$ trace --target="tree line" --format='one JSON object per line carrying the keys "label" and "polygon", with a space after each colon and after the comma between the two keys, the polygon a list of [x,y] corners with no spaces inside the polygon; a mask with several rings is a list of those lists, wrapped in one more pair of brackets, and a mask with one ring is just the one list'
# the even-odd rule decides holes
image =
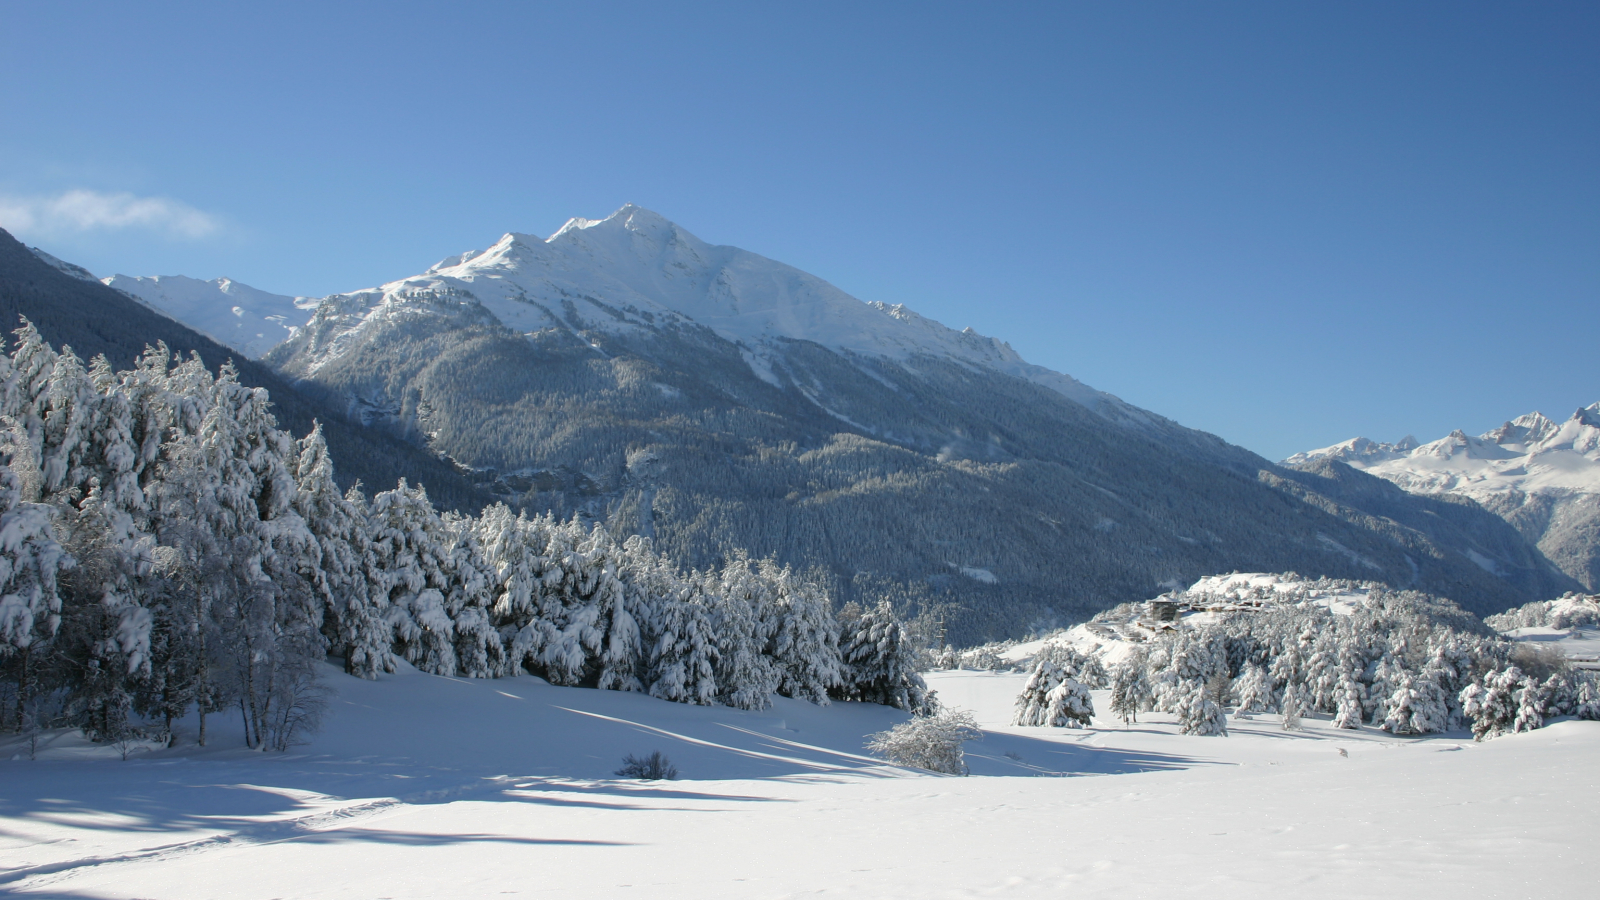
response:
{"label": "tree line", "polygon": [[368,497],[359,485],[341,492],[320,426],[298,439],[277,427],[267,390],[242,386],[230,364],[213,375],[196,355],[178,359],[163,344],[146,350],[131,370],[115,371],[102,355],[86,365],[66,347],[56,351],[25,320],[11,354],[0,354],[0,729],[35,733],[48,727],[77,727],[94,740],[121,741],[134,734],[171,739],[174,721],[197,711],[201,744],[207,715],[237,709],[250,747],[283,749],[316,728],[327,702],[318,662],[335,658],[350,675],[373,679],[404,661],[427,673],[496,678],[528,672],[557,684],[645,692],[668,701],[762,709],[776,694],[826,704],[830,698],[871,701],[924,711],[935,702],[917,674],[907,633],[886,603],[835,610],[826,591],[772,561],[733,551],[717,565],[685,571],[639,536],[617,536],[600,525],[492,506],[475,516],[438,510],[421,485],[400,484]]}
{"label": "tree line", "polygon": [[[1377,584],[1322,580],[1306,583],[1257,611],[1222,613],[1218,622],[1199,628],[1181,627],[1135,645],[1123,660],[1106,668],[1097,657],[1063,645],[1049,645],[1035,657],[1030,677],[1017,701],[1016,724],[1080,727],[1089,723],[1094,709],[1085,688],[1110,688],[1110,712],[1127,722],[1150,710],[1175,714],[1184,734],[1226,735],[1229,706],[1239,715],[1278,712],[1291,730],[1306,713],[1326,713],[1336,728],[1376,727],[1398,735],[1420,735],[1468,728],[1478,740],[1540,728],[1549,717],[1568,715],[1600,720],[1600,680],[1594,672],[1573,669],[1560,654],[1502,638],[1447,600],[1412,591],[1394,591]],[[1540,618],[1555,605],[1571,619],[1594,607],[1587,598],[1571,597],[1511,611],[1505,620]],[[1307,601],[1312,591],[1360,588],[1367,596],[1347,615]],[[1129,611],[1126,606],[1106,613],[1102,621],[1115,621]]]}

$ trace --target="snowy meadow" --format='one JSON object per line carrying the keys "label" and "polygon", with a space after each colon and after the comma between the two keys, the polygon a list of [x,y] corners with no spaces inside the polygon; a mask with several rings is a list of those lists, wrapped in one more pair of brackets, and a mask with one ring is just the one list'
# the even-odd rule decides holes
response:
{"label": "snowy meadow", "polygon": [[[1149,712],[1134,726],[1098,714],[1087,729],[1010,726],[1025,674],[948,670],[927,677],[948,705],[973,711],[984,737],[966,746],[972,777],[956,778],[885,766],[862,751],[863,736],[907,717],[885,706],[842,701],[826,707],[780,697],[765,711],[673,704],[635,693],[554,687],[532,676],[490,681],[425,675],[405,667],[374,682],[325,673],[338,690],[322,734],[288,754],[247,751],[236,718],[203,750],[192,745],[193,722],[179,722],[179,747],[141,751],[124,762],[114,750],[60,733],[37,761],[0,761],[0,886],[22,896],[90,898],[599,896],[604,897],[1045,897],[1071,891],[1093,896],[1280,896],[1286,888],[1320,896],[1509,897],[1568,892],[1593,878],[1578,845],[1595,822],[1600,723],[1563,719],[1536,731],[1478,743],[1467,733],[1401,739],[1369,727],[1336,730],[1327,717],[1308,716],[1300,732],[1285,732],[1275,714],[1232,719],[1227,738],[1182,735],[1176,715]],[[672,782],[622,780],[611,775],[625,754],[663,751],[683,773]],[[1109,693],[1094,691],[1097,709],[1107,709]]]}

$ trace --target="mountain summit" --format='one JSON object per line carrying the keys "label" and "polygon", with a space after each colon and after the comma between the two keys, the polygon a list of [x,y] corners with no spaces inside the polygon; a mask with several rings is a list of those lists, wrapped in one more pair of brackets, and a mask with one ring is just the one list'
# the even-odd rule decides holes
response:
{"label": "mountain summit", "polygon": [[[783,386],[784,344],[805,340],[839,353],[904,361],[916,355],[931,355],[1020,377],[1049,388],[1108,416],[1148,421],[1148,414],[1062,374],[1025,362],[1007,343],[966,330],[958,332],[900,305],[862,302],[816,276],[739,248],[708,244],[659,214],[629,203],[604,219],[573,218],[547,239],[510,232],[488,249],[447,258],[421,274],[354,295],[370,305],[374,324],[383,318],[382,306],[421,292],[470,295],[501,323],[524,334],[571,329],[629,337],[675,330],[706,329],[741,349],[754,375],[771,385]],[[318,369],[339,349],[325,344],[307,365]]]}

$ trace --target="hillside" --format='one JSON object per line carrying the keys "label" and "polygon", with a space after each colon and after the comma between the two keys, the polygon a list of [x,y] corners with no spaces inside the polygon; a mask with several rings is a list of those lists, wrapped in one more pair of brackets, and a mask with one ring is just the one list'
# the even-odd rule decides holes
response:
{"label": "hillside", "polygon": [[390,489],[401,476],[425,483],[435,501],[447,506],[475,510],[485,503],[485,495],[438,457],[400,439],[354,426],[315,399],[301,395],[278,373],[92,279],[72,274],[40,257],[5,232],[0,230],[0,324],[0,330],[10,332],[25,315],[49,342],[69,345],[85,361],[103,353],[116,368],[128,368],[145,346],[161,341],[180,354],[198,353],[213,369],[232,359],[243,383],[269,389],[280,425],[297,434],[307,434],[320,419],[327,442],[339,464],[338,477],[344,486],[360,479],[370,489]]}
{"label": "hillside", "polygon": [[324,300],[307,326],[268,355],[267,362],[353,419],[424,444],[472,467],[497,494],[529,507],[607,518],[617,530],[647,534],[672,558],[702,567],[741,547],[809,570],[842,601],[888,595],[957,644],[1018,634],[1031,626],[1085,618],[1100,609],[1214,572],[1264,569],[1381,580],[1448,596],[1487,614],[1575,587],[1507,524],[1470,503],[1431,506],[1359,473],[1319,476],[1290,470],[1024,360],[999,340],[944,327],[903,307],[862,303],[814,276],[737,248],[709,245],[654,213],[629,206],[602,220],[575,219],[547,240],[510,233],[489,250],[452,256],[420,275]]}

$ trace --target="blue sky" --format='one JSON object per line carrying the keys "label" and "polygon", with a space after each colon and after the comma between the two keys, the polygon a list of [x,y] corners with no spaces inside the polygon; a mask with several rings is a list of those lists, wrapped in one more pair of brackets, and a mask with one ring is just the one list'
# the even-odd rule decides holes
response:
{"label": "blue sky", "polygon": [[630,3],[46,4],[0,1],[0,225],[97,273],[225,275],[266,290],[319,295],[397,279],[511,230],[548,234],[570,216],[598,217],[629,201],[657,210],[708,241],[741,246],[816,273],[862,299],[904,303],[932,318],[1009,340],[1025,357],[1273,458],[1360,434],[1379,439],[1481,431],[1535,407],[1559,418],[1600,397],[1600,6],[1592,3],[1090,4]]}

